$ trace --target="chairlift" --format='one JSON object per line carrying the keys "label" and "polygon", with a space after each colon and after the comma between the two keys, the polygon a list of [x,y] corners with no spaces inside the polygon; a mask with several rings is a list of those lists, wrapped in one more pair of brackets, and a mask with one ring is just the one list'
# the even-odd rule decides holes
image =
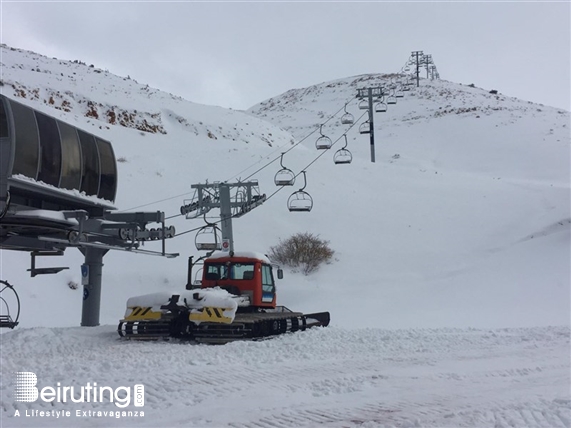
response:
{"label": "chairlift", "polygon": [[198,251],[208,251],[221,250],[222,246],[221,243],[220,230],[215,224],[211,223],[206,223],[208,224],[199,229],[195,237],[195,246]]}
{"label": "chairlift", "polygon": [[344,147],[338,150],[337,151],[334,155],[334,163],[337,164],[347,164],[351,163],[352,159],[352,155],[350,151],[346,148],[348,144],[347,137],[344,133],[345,143]]}
{"label": "chairlift", "polygon": [[289,212],[310,212],[313,206],[313,201],[310,195],[306,192],[304,190],[307,184],[306,177],[306,172],[302,171],[304,175],[304,186],[299,190],[291,194],[287,201]]}
{"label": "chairlift", "polygon": [[387,100],[387,104],[396,104],[397,102],[396,96],[395,95],[392,95],[388,96]]}
{"label": "chairlift", "polygon": [[370,134],[370,122],[367,120],[360,125],[359,129],[359,133],[362,134]]}
{"label": "chairlift", "polygon": [[404,96],[403,88],[401,85],[395,92],[395,96],[398,98],[403,98]]}
{"label": "chairlift", "polygon": [[345,113],[341,118],[340,120],[343,125],[349,124],[353,124],[354,122],[354,116],[350,113]]}
{"label": "chairlift", "polygon": [[358,108],[362,110],[368,110],[369,107],[368,100],[364,99],[360,101],[358,105]]}
{"label": "chairlift", "polygon": [[203,268],[201,268],[197,270],[194,276],[194,279],[191,286],[193,287],[191,288],[200,288],[200,287],[202,283],[202,278]]}
{"label": "chairlift", "polygon": [[386,112],[387,110],[387,104],[383,102],[380,102],[375,105],[375,112]]}
{"label": "chairlift", "polygon": [[[17,326],[20,313],[20,302],[19,297],[13,286],[6,281],[0,280],[2,287],[0,290],[0,328],[8,328],[12,329]],[[14,318],[12,318],[14,309],[16,313]],[[12,312],[9,310],[12,309]]]}
{"label": "chairlift", "polygon": [[295,175],[292,170],[289,169],[283,166],[283,157],[285,153],[281,154],[280,164],[282,168],[276,174],[274,180],[276,186],[292,186],[295,182]]}
{"label": "chairlift", "polygon": [[346,112],[342,115],[340,120],[343,125],[349,124],[353,124],[354,122],[354,116],[346,110],[347,104],[345,104],[344,108],[344,112]]}
{"label": "chairlift", "polygon": [[331,148],[332,144],[333,144],[331,139],[323,134],[322,131],[323,124],[321,124],[320,127],[320,132],[321,136],[316,140],[316,148],[319,150],[325,150]]}

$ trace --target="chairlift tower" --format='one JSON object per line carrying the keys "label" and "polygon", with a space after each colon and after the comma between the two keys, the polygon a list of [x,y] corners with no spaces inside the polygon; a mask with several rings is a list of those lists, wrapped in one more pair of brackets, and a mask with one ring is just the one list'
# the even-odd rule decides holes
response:
{"label": "chairlift tower", "polygon": [[415,73],[416,77],[417,87],[419,87],[419,82],[420,78],[419,77],[420,71],[420,67],[424,56],[423,51],[412,51],[411,55],[414,59],[415,65]]}
{"label": "chairlift tower", "polygon": [[232,254],[234,250],[232,219],[240,217],[265,202],[266,198],[266,194],[259,194],[258,180],[253,180],[246,182],[236,182],[232,183],[224,182],[205,183],[194,184],[190,187],[196,190],[192,199],[185,202],[180,211],[188,219],[192,219],[206,214],[214,208],[218,208],[220,213],[222,242],[222,251],[228,251]]}
{"label": "chairlift tower", "polygon": [[364,100],[368,102],[369,129],[370,138],[371,160],[372,163],[375,163],[374,121],[373,120],[374,113],[373,108],[373,98],[381,98],[385,95],[382,87],[370,87],[368,88],[364,88],[358,89],[357,97]]}
{"label": "chairlift tower", "polygon": [[430,71],[431,65],[435,64],[434,63],[431,54],[425,54],[423,58],[423,63],[425,67],[427,75],[427,79],[430,78]]}
{"label": "chairlift tower", "polygon": [[430,66],[430,76],[431,80],[439,79],[439,75],[436,67],[434,64]]}

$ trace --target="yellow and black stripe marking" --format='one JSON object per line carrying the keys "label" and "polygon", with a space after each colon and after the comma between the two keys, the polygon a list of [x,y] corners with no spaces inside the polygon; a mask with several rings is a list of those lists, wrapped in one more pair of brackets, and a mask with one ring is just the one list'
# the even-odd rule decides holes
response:
{"label": "yellow and black stripe marking", "polygon": [[131,313],[125,319],[126,321],[145,320],[156,320],[161,318],[161,312],[157,312],[153,311],[151,307],[133,307]]}
{"label": "yellow and black stripe marking", "polygon": [[189,320],[195,322],[212,322],[230,324],[233,319],[224,315],[224,311],[228,311],[232,309],[229,308],[205,307],[198,310],[198,312],[193,312],[189,314]]}

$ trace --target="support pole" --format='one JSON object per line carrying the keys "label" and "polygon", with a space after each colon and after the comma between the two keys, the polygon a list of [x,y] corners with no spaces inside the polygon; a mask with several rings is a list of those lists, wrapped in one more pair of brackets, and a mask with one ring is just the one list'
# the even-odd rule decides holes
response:
{"label": "support pole", "polygon": [[415,58],[415,64],[416,68],[415,70],[417,85],[417,87],[419,87],[419,83],[420,77],[419,79],[420,69],[420,64],[421,58],[423,54],[423,51],[413,51],[412,54]]}
{"label": "support pole", "polygon": [[375,164],[375,156],[374,127],[373,116],[374,118],[373,105],[373,97],[372,92],[373,90],[370,86],[368,89],[368,103],[369,111],[370,133],[370,142],[371,158],[371,162]]}
{"label": "support pole", "polygon": [[221,226],[222,238],[223,240],[227,239],[229,242],[229,249],[230,255],[234,253],[233,237],[232,224],[232,217],[230,195],[230,189],[229,185],[224,183],[220,183],[219,187],[220,201],[220,210]]}
{"label": "support pole", "polygon": [[190,291],[193,287],[192,269],[193,267],[193,256],[189,256],[187,270],[187,280],[186,289]]}
{"label": "support pole", "polygon": [[109,251],[101,249],[89,247],[81,250],[85,257],[85,263],[87,270],[88,277],[83,289],[83,301],[81,326],[99,326],[101,295],[103,256]]}

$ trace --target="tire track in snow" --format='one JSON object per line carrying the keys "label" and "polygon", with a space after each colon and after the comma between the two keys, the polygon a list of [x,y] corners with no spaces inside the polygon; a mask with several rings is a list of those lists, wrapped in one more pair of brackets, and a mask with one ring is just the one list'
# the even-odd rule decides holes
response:
{"label": "tire track in snow", "polygon": [[325,426],[329,428],[368,427],[427,427],[435,428],[447,427],[542,428],[568,428],[570,424],[570,416],[571,410],[568,405],[555,401],[551,403],[540,401],[517,404],[507,404],[502,407],[489,403],[479,409],[450,409],[450,402],[435,401],[411,402],[398,402],[390,407],[383,403],[369,404],[361,407],[347,408],[340,410],[331,410],[327,408],[308,410],[292,410],[274,414],[249,422],[227,424],[233,428],[281,428]]}
{"label": "tire track in snow", "polygon": [[[570,427],[569,370],[569,328],[504,329],[492,331],[451,329],[391,331],[370,329],[351,331],[337,329],[310,331],[262,342],[238,343],[220,347],[174,343],[138,343],[117,341],[106,329],[55,329],[23,330],[11,336],[3,343],[11,351],[1,356],[3,371],[23,370],[22,361],[31,369],[38,367],[38,378],[47,385],[62,381],[80,384],[96,380],[98,384],[114,386],[141,383],[145,384],[145,420],[136,424],[212,428],[366,427],[401,426],[443,427],[480,426],[543,428]],[[19,421],[12,418],[14,409],[52,409],[48,403],[14,403],[12,385],[0,385],[3,424],[8,427]],[[98,406],[67,404],[68,409],[105,408]],[[42,420],[44,425],[61,426],[61,421]],[[118,426],[137,425],[121,419]]]}

